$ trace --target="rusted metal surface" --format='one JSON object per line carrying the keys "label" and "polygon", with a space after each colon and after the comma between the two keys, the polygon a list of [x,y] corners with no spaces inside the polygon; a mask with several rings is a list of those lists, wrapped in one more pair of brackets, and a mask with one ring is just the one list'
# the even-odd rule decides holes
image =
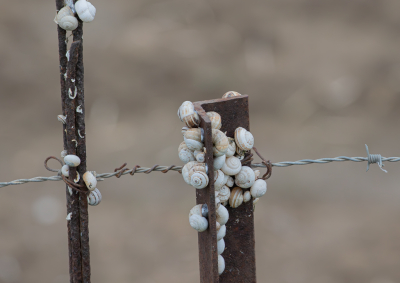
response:
{"label": "rusted metal surface", "polygon": [[[224,282],[251,283],[256,282],[255,246],[254,227],[254,215],[253,202],[252,200],[234,209],[228,206],[226,207],[229,212],[229,220],[226,225],[227,231],[224,239],[226,248],[222,255],[225,260],[225,270],[219,278],[208,281],[202,281],[200,282]],[[222,126],[221,131],[226,132],[228,137],[234,137],[234,132],[237,127],[243,127],[250,131],[249,124],[249,119],[248,96],[244,95],[239,97],[211,100],[194,103],[196,109],[202,118],[202,128],[206,120],[203,112],[215,111],[221,115],[222,121]],[[216,257],[217,251],[206,245],[214,240],[212,227],[205,232],[199,234],[199,253],[208,253],[208,256],[200,255],[200,271],[202,280],[203,280],[203,272],[213,273],[208,263],[203,262],[207,259]],[[207,149],[207,156],[212,159],[212,143],[208,134],[206,132],[205,137],[205,145]],[[204,191],[209,194],[208,199],[211,200],[211,192],[214,201],[214,189],[211,181],[209,191]],[[208,168],[213,168],[211,160],[207,159]],[[209,207],[209,211],[214,212],[215,206]],[[245,165],[249,166],[251,162],[250,157]],[[202,198],[199,199],[199,191],[198,194],[198,203],[201,203]],[[210,181],[214,178],[209,173]],[[209,267],[207,271],[202,266]],[[212,175],[214,171],[209,169]]]}

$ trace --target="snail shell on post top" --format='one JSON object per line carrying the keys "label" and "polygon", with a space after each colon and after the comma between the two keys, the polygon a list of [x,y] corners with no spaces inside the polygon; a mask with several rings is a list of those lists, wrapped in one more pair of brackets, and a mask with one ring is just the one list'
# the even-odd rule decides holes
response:
{"label": "snail shell on post top", "polygon": [[79,17],[82,21],[87,23],[93,21],[96,13],[96,9],[91,3],[86,1],[87,0],[78,0],[75,4],[75,10]]}
{"label": "snail shell on post top", "polygon": [[214,129],[220,129],[222,125],[221,122],[221,116],[216,112],[211,111],[206,113],[209,118],[211,122],[211,127]]}
{"label": "snail shell on post top", "polygon": [[218,241],[225,237],[226,233],[226,227],[225,225],[221,225],[219,231],[217,233],[217,241]]}
{"label": "snail shell on post top", "polygon": [[225,163],[221,169],[226,175],[230,175],[231,176],[235,175],[239,173],[242,167],[241,161],[236,157],[232,156],[226,159]]}
{"label": "snail shell on post top", "polygon": [[178,117],[179,117],[181,121],[185,123],[187,127],[191,128],[198,127],[200,123],[200,121],[199,117],[197,113],[194,109],[194,107],[193,103],[189,101],[184,101],[178,110]]}
{"label": "snail shell on post top", "polygon": [[241,149],[245,151],[247,151],[252,149],[254,145],[254,138],[252,134],[244,128],[240,127],[238,127],[235,131],[235,141],[237,146]]}
{"label": "snail shell on post top", "polygon": [[250,191],[245,191],[243,195],[243,200],[245,203],[249,201],[250,201],[251,197],[251,195]]}
{"label": "snail shell on post top", "polygon": [[228,148],[228,139],[225,134],[221,131],[216,129],[212,129],[212,140],[214,145],[213,149],[213,153],[215,157],[218,157],[223,155],[227,152]]}
{"label": "snail shell on post top", "polygon": [[218,170],[222,168],[222,167],[225,163],[226,157],[226,155],[221,155],[223,156],[215,157],[214,156],[213,164],[214,170]]}
{"label": "snail shell on post top", "polygon": [[226,157],[234,156],[235,152],[236,152],[236,144],[234,138],[232,138],[228,137],[228,149],[226,153]]}
{"label": "snail shell on post top", "polygon": [[224,185],[220,190],[218,196],[221,202],[222,203],[229,200],[231,192],[229,188],[230,187],[228,187]]}
{"label": "snail shell on post top", "polygon": [[223,187],[224,183],[224,173],[220,170],[216,170],[218,171],[214,171],[214,187],[215,191],[218,191]]}
{"label": "snail shell on post top", "polygon": [[69,166],[70,167],[75,167],[79,166],[80,162],[81,162],[79,157],[75,155],[66,155],[64,158],[64,160],[65,164]]}
{"label": "snail shell on post top", "polygon": [[90,191],[92,191],[96,188],[97,184],[97,180],[95,176],[94,176],[92,172],[88,171],[84,173],[83,178],[84,181],[87,187]]}
{"label": "snail shell on post top", "polygon": [[232,189],[231,194],[229,199],[229,203],[232,208],[236,208],[242,204],[243,202],[243,191],[241,188],[237,187],[236,187]]}
{"label": "snail shell on post top", "polygon": [[205,188],[208,184],[209,183],[209,179],[206,173],[201,171],[197,171],[193,173],[191,177],[191,185],[197,189],[201,189]]}
{"label": "snail shell on post top", "polygon": [[187,130],[184,134],[184,140],[188,148],[193,151],[198,150],[202,150],[204,146],[203,142],[202,144],[203,137],[201,129],[197,128]]}
{"label": "snail shell on post top", "polygon": [[220,255],[218,255],[218,272],[220,276],[224,271],[225,269],[225,262],[224,258]]}
{"label": "snail shell on post top", "polygon": [[229,213],[227,209],[222,205],[216,210],[216,219],[220,224],[221,225],[225,225],[227,222],[229,218]]}
{"label": "snail shell on post top", "polygon": [[75,30],[78,26],[78,21],[74,15],[70,7],[69,6],[65,6],[58,12],[54,20],[62,29],[69,31]]}
{"label": "snail shell on post top", "polygon": [[257,179],[251,188],[250,191],[253,198],[258,198],[262,196],[266,193],[267,189],[267,185],[266,181],[262,179]]}
{"label": "snail shell on post top", "polygon": [[227,98],[232,97],[241,96],[241,94],[235,91],[229,91],[225,93],[222,97],[223,98]]}
{"label": "snail shell on post top", "polygon": [[240,187],[246,189],[246,188],[250,188],[254,183],[256,178],[255,179],[255,175],[254,170],[247,166],[242,166],[242,167],[239,173],[235,175],[235,184]]}
{"label": "snail shell on post top", "polygon": [[92,206],[96,206],[97,205],[101,202],[102,198],[102,196],[100,192],[96,187],[93,191],[91,191],[87,198],[88,200],[88,204]]}
{"label": "snail shell on post top", "polygon": [[199,232],[203,232],[203,231],[207,230],[208,226],[208,222],[206,218],[198,215],[196,214],[193,215],[189,217],[189,222],[192,228],[193,228]]}

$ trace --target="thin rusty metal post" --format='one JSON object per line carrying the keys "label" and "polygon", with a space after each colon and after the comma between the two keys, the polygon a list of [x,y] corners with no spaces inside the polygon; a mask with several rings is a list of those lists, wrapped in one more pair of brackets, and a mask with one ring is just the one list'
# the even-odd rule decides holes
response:
{"label": "thin rusty metal post", "polygon": [[[200,283],[224,283],[229,282],[252,283],[256,283],[255,245],[254,228],[254,216],[253,201],[246,202],[234,209],[228,206],[229,219],[226,225],[227,231],[224,239],[226,248],[222,255],[225,260],[225,270],[221,276],[215,276],[217,265],[216,237],[215,224],[216,220],[215,215],[215,196],[213,182],[213,145],[211,139],[211,126],[208,117],[205,113],[210,111],[214,111],[220,114],[222,119],[222,126],[221,131],[226,132],[228,137],[233,137],[236,127],[242,127],[249,130],[249,119],[248,96],[244,96],[196,102],[194,105],[201,119],[201,126],[204,130],[205,134],[206,160],[209,170],[208,174],[210,181],[209,186],[203,190],[196,190],[197,198],[197,203],[207,203],[209,208],[209,225],[210,229],[199,234]],[[244,164],[249,166],[251,162]]]}

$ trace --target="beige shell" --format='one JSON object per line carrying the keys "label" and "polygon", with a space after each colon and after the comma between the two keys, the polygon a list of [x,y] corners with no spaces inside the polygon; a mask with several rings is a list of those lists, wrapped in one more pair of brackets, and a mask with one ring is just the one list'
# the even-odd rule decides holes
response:
{"label": "beige shell", "polygon": [[220,255],[218,255],[218,272],[220,276],[224,271],[225,269],[225,262],[224,258]]}
{"label": "beige shell", "polygon": [[229,213],[227,209],[222,205],[216,210],[216,219],[220,224],[221,225],[225,225],[227,222],[229,218]]}
{"label": "beige shell", "polygon": [[214,187],[215,191],[218,191],[223,187],[224,183],[224,173],[220,170],[216,170],[218,171],[214,171]]}
{"label": "beige shell", "polygon": [[187,148],[185,148],[181,150],[178,155],[180,160],[186,164],[187,163],[191,161],[195,161],[195,157],[194,156],[193,151],[192,151]]}
{"label": "beige shell", "polygon": [[97,181],[95,176],[94,176],[92,172],[88,171],[84,173],[83,178],[84,181],[87,187],[90,191],[92,191],[96,188],[97,184]]}
{"label": "beige shell", "polygon": [[266,181],[262,179],[257,179],[251,188],[250,191],[253,198],[258,198],[262,196],[266,193],[267,189],[267,185]]}
{"label": "beige shell", "polygon": [[236,151],[236,144],[234,138],[232,138],[228,137],[228,149],[226,153],[226,155],[227,157],[234,156],[234,155]]}
{"label": "beige shell", "polygon": [[182,128],[181,132],[182,134],[183,136],[185,132],[189,129],[191,128],[185,126],[183,127]]}
{"label": "beige shell", "polygon": [[244,189],[249,188],[254,184],[255,180],[256,180],[254,170],[247,166],[242,166],[241,171],[237,174],[235,176],[235,184],[240,187]]}
{"label": "beige shell", "polygon": [[252,134],[244,128],[240,127],[238,127],[235,131],[235,141],[237,146],[241,149],[245,151],[251,150],[253,148],[254,144],[254,138]]}
{"label": "beige shell", "polygon": [[226,226],[224,225],[220,225],[220,228],[217,234],[217,241],[218,241],[225,237],[226,233]]}
{"label": "beige shell", "polygon": [[229,199],[229,203],[232,208],[236,208],[242,204],[243,202],[243,191],[241,188],[237,187],[236,187],[232,189],[231,194]]}
{"label": "beige shell", "polygon": [[221,116],[216,112],[211,111],[206,113],[209,118],[211,122],[211,127],[214,129],[220,129],[222,125],[221,122]]}
{"label": "beige shell", "polygon": [[251,195],[250,191],[245,191],[243,195],[243,200],[245,203],[249,201],[250,201],[251,197]]}
{"label": "beige shell", "polygon": [[78,0],[75,4],[75,10],[79,17],[82,21],[87,23],[93,21],[96,13],[96,9],[91,3],[86,1],[87,0]]}
{"label": "beige shell", "polygon": [[207,230],[208,226],[208,222],[206,218],[195,214],[189,217],[189,223],[191,227],[199,232],[203,232],[203,231]]}
{"label": "beige shell", "polygon": [[225,163],[221,169],[224,173],[230,176],[231,176],[235,175],[239,173],[242,167],[241,162],[237,157],[231,156],[226,159]]}
{"label": "beige shell", "polygon": [[204,146],[204,145],[202,142],[203,138],[201,129],[197,128],[187,130],[184,134],[184,140],[188,148],[193,151],[198,150],[202,150]]}
{"label": "beige shell", "polygon": [[87,198],[88,200],[88,204],[92,206],[96,206],[97,205],[101,202],[102,198],[102,196],[100,192],[96,187],[93,191],[91,191]]}
{"label": "beige shell", "polygon": [[207,173],[206,163],[199,163],[196,161],[190,161],[183,166],[182,171],[182,175],[184,179],[185,182],[190,185],[191,183],[191,181],[190,181],[193,174],[197,171],[201,171]]}
{"label": "beige shell", "polygon": [[78,26],[78,21],[76,17],[74,15],[70,7],[69,6],[65,6],[58,12],[54,20],[62,29],[69,31],[75,30]]}
{"label": "beige shell", "polygon": [[197,151],[194,151],[194,155],[195,159],[199,162],[205,162],[205,153],[199,150],[195,150]]}
{"label": "beige shell", "polygon": [[63,167],[62,165],[61,171],[64,176],[69,177],[69,167],[68,165],[64,165]]}
{"label": "beige shell", "polygon": [[74,179],[74,183],[78,183],[80,179],[80,175],[78,171],[76,171],[76,178]]}
{"label": "beige shell", "polygon": [[214,156],[213,164],[214,170],[218,170],[222,168],[222,167],[225,163],[226,157],[226,155],[221,155],[223,156],[215,157]]}
{"label": "beige shell", "polygon": [[257,178],[258,180],[258,178],[260,175],[260,170],[254,170],[256,180]]}
{"label": "beige shell", "polygon": [[201,189],[205,188],[208,184],[209,183],[209,179],[206,173],[201,171],[197,171],[193,173],[191,177],[191,185],[197,189]]}
{"label": "beige shell", "polygon": [[224,185],[219,191],[219,192],[218,196],[221,202],[222,203],[229,200],[231,192],[229,188],[230,187],[228,187]]}
{"label": "beige shell", "polygon": [[59,121],[63,124],[66,124],[66,116],[62,115],[58,115],[57,117],[58,121]]}
{"label": "beige shell", "polygon": [[187,127],[191,128],[198,127],[200,121],[199,117],[197,113],[194,109],[194,107],[193,103],[189,101],[184,101],[178,110],[178,117],[179,117],[181,121],[185,123]]}
{"label": "beige shell", "polygon": [[80,162],[80,158],[78,156],[74,155],[66,155],[64,158],[64,160],[65,164],[69,166],[70,167],[75,167],[79,166]]}
{"label": "beige shell", "polygon": [[253,198],[253,205],[255,205],[259,200],[259,198],[255,198],[254,200]]}
{"label": "beige shell", "polygon": [[208,208],[206,204],[198,204],[191,209],[189,213],[189,217],[190,217],[195,214],[203,217],[207,217],[208,215]]}
{"label": "beige shell", "polygon": [[217,221],[216,224],[216,228],[217,234],[219,230],[220,230],[221,226]]}
{"label": "beige shell", "polygon": [[217,249],[218,255],[222,254],[224,252],[225,248],[225,244],[224,239],[220,239],[222,240],[217,241]]}
{"label": "beige shell", "polygon": [[232,97],[241,96],[241,94],[235,91],[229,91],[225,93],[222,97],[223,98],[227,98]]}
{"label": "beige shell", "polygon": [[228,179],[225,185],[229,187],[233,187],[234,185],[234,181],[233,177],[229,176],[228,175]]}
{"label": "beige shell", "polygon": [[219,130],[215,129],[212,129],[212,140],[214,145],[213,149],[213,153],[216,157],[224,155],[227,151],[228,147],[228,139],[224,133]]}

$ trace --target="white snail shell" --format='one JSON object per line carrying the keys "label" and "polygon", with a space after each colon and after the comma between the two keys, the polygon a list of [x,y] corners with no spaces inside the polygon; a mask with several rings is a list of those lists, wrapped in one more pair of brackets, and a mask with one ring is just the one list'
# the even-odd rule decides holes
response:
{"label": "white snail shell", "polygon": [[218,196],[216,197],[215,198],[215,208],[218,209],[221,203],[221,202]]}
{"label": "white snail shell", "polygon": [[251,150],[253,148],[254,144],[254,138],[252,134],[244,128],[240,127],[238,127],[235,131],[235,141],[238,147],[241,149],[245,151]]}
{"label": "white snail shell", "polygon": [[197,189],[201,189],[205,188],[208,184],[209,183],[209,179],[206,173],[201,171],[198,171],[191,175],[191,185]]}
{"label": "white snail shell", "polygon": [[224,239],[220,239],[222,240],[217,241],[217,249],[218,255],[222,254],[225,249],[225,243]]}
{"label": "white snail shell", "polygon": [[69,166],[70,167],[75,167],[79,166],[80,162],[81,162],[79,157],[75,155],[66,155],[64,158],[64,160],[65,164]]}
{"label": "white snail shell", "polygon": [[217,221],[216,224],[216,228],[217,234],[219,230],[220,230],[221,226]]}
{"label": "white snail shell", "polygon": [[256,180],[257,178],[258,180],[258,178],[260,175],[260,170],[254,170]]}
{"label": "white snail shell", "polygon": [[214,170],[218,170],[222,168],[222,167],[225,163],[226,157],[226,155],[221,155],[223,156],[215,157],[214,158],[213,164]]}
{"label": "white snail shell", "polygon": [[221,131],[217,129],[212,129],[212,140],[214,145],[213,150],[213,152],[214,156],[218,157],[223,155],[227,152],[228,148],[228,139],[225,134]]}
{"label": "white snail shell", "polygon": [[227,175],[225,176],[228,176],[228,179],[225,185],[229,187],[233,187],[234,185],[234,181],[233,177]]}
{"label": "white snail shell", "polygon": [[262,179],[257,179],[251,188],[250,191],[253,198],[258,198],[262,196],[266,193],[267,189],[267,185],[266,181]]}
{"label": "white snail shell", "polygon": [[255,179],[256,181],[254,170],[247,166],[242,166],[242,167],[239,173],[235,175],[235,184],[240,187],[246,189],[246,188],[250,188],[255,182]]}
{"label": "white snail shell", "polygon": [[225,225],[227,222],[229,218],[229,213],[227,209],[223,206],[221,205],[216,211],[216,219],[220,224],[221,225]]}
{"label": "white snail shell", "polygon": [[196,214],[193,215],[189,217],[189,222],[192,228],[193,228],[199,232],[203,232],[203,231],[207,230],[208,226],[208,222],[206,218],[198,215]]}
{"label": "white snail shell", "polygon": [[102,196],[100,192],[96,187],[94,190],[90,192],[89,196],[87,197],[89,205],[94,206],[98,205],[101,201],[102,200]]}
{"label": "white snail shell", "polygon": [[229,91],[225,93],[222,97],[222,98],[226,98],[231,97],[241,96],[241,94],[235,91]]}
{"label": "white snail shell", "polygon": [[243,195],[243,200],[245,203],[249,201],[250,201],[251,197],[251,195],[250,191],[245,191]]}
{"label": "white snail shell", "polygon": [[259,198],[255,198],[253,201],[253,205],[255,205],[259,200]]}
{"label": "white snail shell", "polygon": [[67,150],[65,150],[61,151],[61,154],[60,154],[63,159],[67,154]]}
{"label": "white snail shell", "polygon": [[62,115],[58,115],[57,117],[58,121],[63,122],[61,123],[66,124],[66,116]]}
{"label": "white snail shell", "polygon": [[199,162],[203,162],[201,163],[205,162],[205,153],[199,150],[197,150],[195,151],[194,152],[195,159]]}
{"label": "white snail shell", "polygon": [[218,196],[221,202],[222,203],[223,203],[229,200],[231,192],[229,188],[230,187],[228,187],[224,185],[220,190]]}
{"label": "white snail shell", "polygon": [[216,170],[218,171],[214,171],[214,187],[215,191],[218,191],[223,187],[224,183],[224,173],[220,170]]}
{"label": "white snail shell", "polygon": [[83,178],[84,181],[87,187],[90,191],[92,191],[96,188],[97,184],[97,182],[96,178],[92,172],[88,171],[84,173]]}
{"label": "white snail shell", "polygon": [[243,202],[243,191],[241,188],[237,187],[236,187],[232,189],[231,194],[229,199],[229,203],[232,208],[236,208],[242,204]]}
{"label": "white snail shell", "polygon": [[224,271],[225,267],[225,262],[224,258],[220,255],[218,255],[218,272],[220,276]]}
{"label": "white snail shell", "polygon": [[191,128],[198,127],[200,121],[199,117],[197,113],[194,109],[194,107],[193,103],[189,101],[184,101],[178,110],[178,117],[179,117],[181,121],[185,123],[187,127]]}
{"label": "white snail shell", "polygon": [[226,159],[225,163],[221,169],[224,173],[231,176],[235,175],[239,173],[242,167],[241,162],[237,157],[231,156]]}
{"label": "white snail shell", "polygon": [[226,153],[226,155],[227,157],[234,156],[234,155],[236,151],[236,144],[234,138],[232,138],[228,137],[228,149]]}
{"label": "white snail shell", "polygon": [[69,177],[69,166],[67,165],[63,165],[61,169],[62,174],[67,177]]}
{"label": "white snail shell", "polygon": [[87,0],[80,0],[75,3],[75,8],[76,12],[81,20],[84,22],[89,22],[93,21],[96,13],[96,9],[91,3],[86,1]]}
{"label": "white snail shell", "polygon": [[187,130],[184,134],[184,140],[188,148],[193,151],[198,150],[202,150],[204,146],[204,145],[202,142],[203,138],[202,134],[201,129],[197,128]]}
{"label": "white snail shell", "polygon": [[220,225],[220,228],[217,234],[217,241],[218,241],[225,237],[226,233],[226,226],[224,225]]}
{"label": "white snail shell", "polygon": [[216,112],[211,111],[206,113],[209,118],[211,122],[211,127],[214,129],[220,129],[222,125],[221,120],[221,116]]}
{"label": "white snail shell", "polygon": [[65,6],[58,12],[54,20],[62,29],[70,31],[75,30],[78,26],[78,21],[75,17],[70,7],[69,6]]}
{"label": "white snail shell", "polygon": [[208,206],[205,204],[198,204],[191,209],[189,213],[189,217],[191,217],[193,215],[198,215],[203,217],[207,217],[208,215]]}
{"label": "white snail shell", "polygon": [[207,171],[205,163],[199,163],[196,161],[190,161],[183,166],[182,171],[182,175],[184,179],[185,182],[190,185],[191,183],[191,178],[192,174],[197,171],[201,171],[207,173]]}

